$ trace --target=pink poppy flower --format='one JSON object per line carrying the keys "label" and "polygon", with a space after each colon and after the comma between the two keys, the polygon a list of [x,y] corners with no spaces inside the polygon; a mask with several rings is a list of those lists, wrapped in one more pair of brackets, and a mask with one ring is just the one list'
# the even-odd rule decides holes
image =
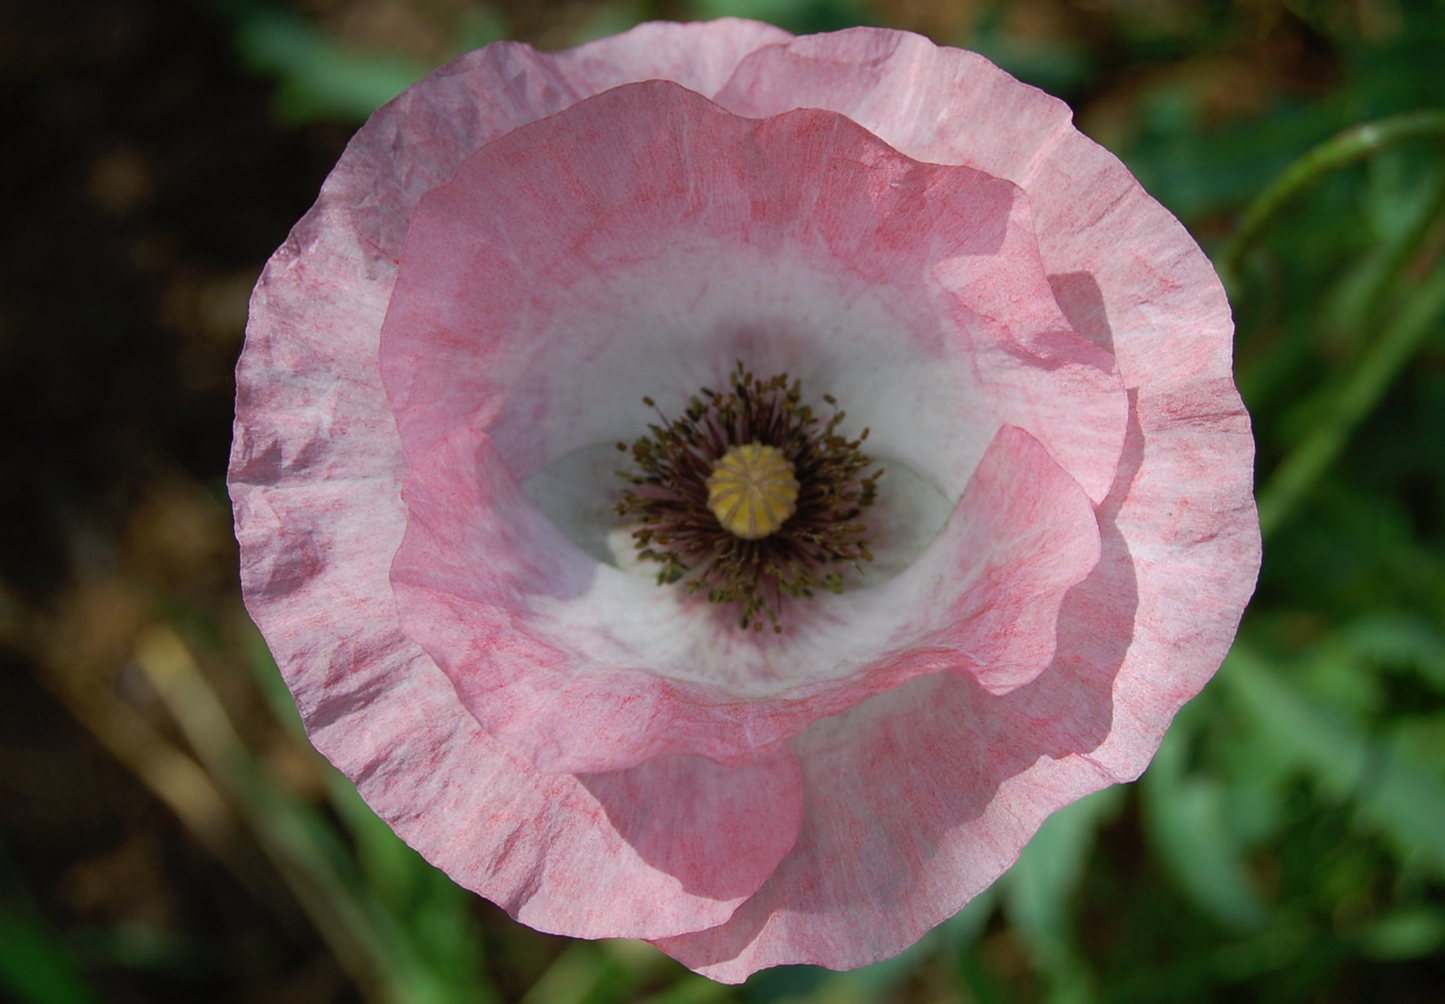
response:
{"label": "pink poppy flower", "polygon": [[[1222,289],[1200,248],[1111,155],[1073,129],[1067,107],[976,56],[900,32],[864,29],[796,39],[767,25],[731,20],[698,25],[653,24],[560,54],[500,43],[452,62],[379,111],[360,132],[257,286],[242,360],[231,478],[246,600],[292,688],[314,741],[405,840],[453,877],[535,928],[580,937],[645,937],[693,969],[727,982],[782,962],[855,967],[899,952],[999,877],[1052,810],[1144,770],[1172,716],[1218,668],[1254,582],[1259,556],[1249,421],[1231,381],[1231,317]],[[632,550],[638,515],[665,513],[669,535],[774,558],[807,579],[759,578],[758,632],[738,629],[736,591],[714,604]],[[672,486],[644,478],[629,522],[619,519],[618,443],[667,435],[692,445]],[[741,572],[699,550],[663,570],[725,594]],[[757,380],[800,389],[762,392],[732,369],[739,361]],[[717,418],[735,388],[747,420]],[[806,552],[826,537],[842,571]],[[864,492],[863,448],[884,476]],[[781,414],[803,431],[768,443]],[[828,394],[847,416],[824,430]],[[732,490],[752,509],[719,508]]]}

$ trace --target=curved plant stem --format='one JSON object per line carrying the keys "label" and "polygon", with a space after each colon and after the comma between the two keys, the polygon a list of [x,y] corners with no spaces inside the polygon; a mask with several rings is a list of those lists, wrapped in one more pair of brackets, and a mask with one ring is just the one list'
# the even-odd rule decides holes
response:
{"label": "curved plant stem", "polygon": [[1387,248],[1379,273],[1363,298],[1354,323],[1360,323],[1360,319],[1378,316],[1396,291],[1402,278],[1413,267],[1418,270],[1420,254],[1445,217],[1445,172],[1440,173],[1424,209],[1402,235]]}
{"label": "curved plant stem", "polygon": [[1445,111],[1429,110],[1400,114],[1349,128],[1311,150],[1297,160],[1246,209],[1242,222],[1221,257],[1221,270],[1226,278],[1226,284],[1237,275],[1245,254],[1279,210],[1307,187],[1330,172],[1365,158],[1391,145],[1410,138],[1426,136],[1445,137]]}
{"label": "curved plant stem", "polygon": [[1262,532],[1267,538],[1341,452],[1355,428],[1370,412],[1421,343],[1438,326],[1445,312],[1445,266],[1437,264],[1429,278],[1421,284],[1356,366],[1333,403],[1333,408],[1284,459],[1259,494],[1259,513]]}

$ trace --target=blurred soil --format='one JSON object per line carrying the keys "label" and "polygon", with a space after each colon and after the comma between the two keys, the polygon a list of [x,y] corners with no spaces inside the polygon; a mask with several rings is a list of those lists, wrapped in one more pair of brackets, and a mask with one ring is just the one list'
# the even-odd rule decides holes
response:
{"label": "blurred soil", "polygon": [[[143,758],[174,743],[145,713],[156,701],[135,667],[136,645],[147,625],[174,612],[240,632],[234,550],[222,480],[229,444],[234,361],[240,347],[248,294],[261,265],[309,203],[348,136],[345,127],[280,129],[268,114],[269,85],[236,69],[225,25],[197,4],[114,0],[18,1],[0,8],[1,199],[0,370],[0,834],[38,908],[81,949],[106,1000],[321,1001],[349,999],[354,991],[282,889],[247,890],[95,736],[104,735]],[[245,729],[271,729],[244,688],[233,707]],[[130,716],[104,697],[115,692],[131,697]]]}

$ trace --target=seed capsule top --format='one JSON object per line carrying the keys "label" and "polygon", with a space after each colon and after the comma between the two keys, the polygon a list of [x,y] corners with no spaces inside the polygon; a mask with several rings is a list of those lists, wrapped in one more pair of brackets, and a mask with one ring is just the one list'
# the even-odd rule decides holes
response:
{"label": "seed capsule top", "polygon": [[775,532],[796,510],[800,486],[793,465],[779,449],[756,442],[731,447],[717,462],[706,482],[708,490],[708,507],[724,528],[736,537],[748,540],[762,539]]}

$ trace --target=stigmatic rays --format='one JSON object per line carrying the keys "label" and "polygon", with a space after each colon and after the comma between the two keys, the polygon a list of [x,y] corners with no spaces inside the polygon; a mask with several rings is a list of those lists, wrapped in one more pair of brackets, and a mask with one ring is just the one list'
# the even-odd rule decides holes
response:
{"label": "stigmatic rays", "polygon": [[[638,470],[621,473],[631,486],[614,508],[634,529],[632,536],[641,559],[659,564],[658,584],[677,584],[718,604],[738,604],[740,627],[762,630],[764,618],[780,633],[783,598],[808,599],[819,587],[841,593],[849,567],[871,559],[862,512],[874,502],[881,468],[864,474],[873,461],[860,450],[868,429],[853,441],[837,433],[846,413],[837,409],[826,421],[803,402],[801,384],[784,373],[762,380],[737,363],[725,392],[703,388],[679,418],[669,420],[649,397],[643,400],[662,420],[629,447]],[[836,408],[833,397],[825,395],[823,401]]]}

